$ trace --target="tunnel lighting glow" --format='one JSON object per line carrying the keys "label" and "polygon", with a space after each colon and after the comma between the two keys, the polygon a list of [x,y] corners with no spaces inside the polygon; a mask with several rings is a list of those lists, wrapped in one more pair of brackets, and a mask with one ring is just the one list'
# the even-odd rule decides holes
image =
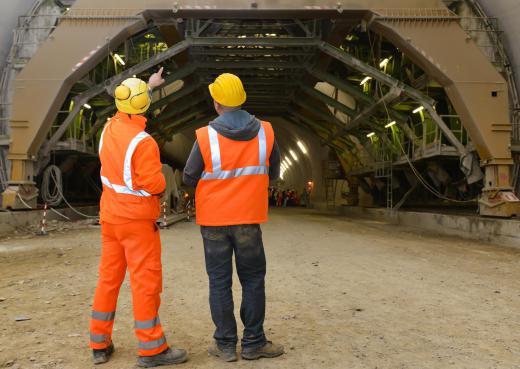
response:
{"label": "tunnel lighting glow", "polygon": [[246,35],[239,35],[238,38],[245,38],[248,36]]}
{"label": "tunnel lighting glow", "polygon": [[114,59],[123,66],[126,64],[120,55],[116,53],[115,55],[114,53]]}
{"label": "tunnel lighting glow", "polygon": [[86,103],[83,105],[86,109],[91,109],[92,108],[91,105],[90,105]]}
{"label": "tunnel lighting glow", "polygon": [[421,106],[416,109],[412,111],[414,112],[412,113],[416,114],[424,110],[424,106]]}
{"label": "tunnel lighting glow", "polygon": [[375,136],[375,132],[372,132],[366,135],[368,136],[366,137],[370,138],[374,136]]}
{"label": "tunnel lighting glow", "polygon": [[293,150],[289,150],[289,152],[292,157],[295,161],[298,161],[298,158]]}
{"label": "tunnel lighting glow", "polygon": [[285,159],[285,160],[288,164],[290,167],[292,164],[292,162],[286,155],[284,159]]}
{"label": "tunnel lighting glow", "polygon": [[393,121],[391,122],[386,125],[385,124],[385,128],[389,128],[395,125],[396,125],[396,121]]}
{"label": "tunnel lighting glow", "polygon": [[389,58],[385,58],[385,59],[381,61],[379,65],[381,69],[382,68],[385,68],[388,64],[390,60]]}
{"label": "tunnel lighting glow", "polygon": [[303,153],[303,154],[307,154],[307,150],[301,141],[298,141],[297,144],[300,149]]}
{"label": "tunnel lighting glow", "polygon": [[364,85],[373,78],[369,76],[365,77],[360,83],[360,85]]}

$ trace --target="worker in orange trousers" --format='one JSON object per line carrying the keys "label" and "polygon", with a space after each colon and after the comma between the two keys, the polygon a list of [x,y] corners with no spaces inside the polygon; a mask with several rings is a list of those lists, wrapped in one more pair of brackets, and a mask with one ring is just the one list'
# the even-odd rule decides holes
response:
{"label": "worker in orange trousers", "polygon": [[94,364],[106,363],[114,351],[112,333],[119,291],[128,267],[130,273],[135,327],[139,350],[138,367],[151,367],[181,363],[187,360],[186,350],[169,348],[158,315],[162,285],[161,243],[156,221],[160,213],[160,197],[165,189],[165,180],[161,171],[162,167],[158,145],[150,135],[145,132],[146,119],[143,115],[149,108],[151,101],[151,90],[164,82],[161,68],[159,72],[152,75],[148,83],[136,78],[130,78],[122,82],[114,92],[118,112],[105,125],[99,143],[99,155],[101,163],[101,179],[103,190],[100,205],[100,219],[102,230],[102,250],[98,284],[95,293],[90,326],[90,346],[93,350]]}

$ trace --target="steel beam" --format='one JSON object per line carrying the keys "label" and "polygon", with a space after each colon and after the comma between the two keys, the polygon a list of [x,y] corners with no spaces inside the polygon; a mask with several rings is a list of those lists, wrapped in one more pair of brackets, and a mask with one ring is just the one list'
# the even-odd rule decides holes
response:
{"label": "steel beam", "polygon": [[301,37],[284,37],[272,38],[266,37],[256,38],[218,37],[193,37],[189,36],[185,38],[191,45],[196,46],[226,47],[229,46],[248,46],[257,47],[261,46],[284,47],[300,47],[309,46],[311,47],[319,45],[319,38]]}
{"label": "steel beam", "polygon": [[190,123],[191,120],[199,115],[204,114],[205,117],[208,116],[209,108],[205,108],[207,109],[201,109],[191,112],[172,122],[164,126],[163,129],[164,130],[168,132],[171,132],[177,129],[185,124]]}
{"label": "steel beam", "polygon": [[209,123],[215,115],[211,115],[209,114],[193,120],[188,120],[176,126],[175,129],[176,132],[179,132],[187,128],[189,125],[196,126],[203,123]]}
{"label": "steel beam", "polygon": [[176,100],[178,100],[194,92],[202,87],[202,85],[198,83],[193,84],[188,86],[184,86],[180,90],[176,92],[166,96],[162,99],[158,100],[150,105],[149,111],[152,112],[157,109]]}
{"label": "steel beam", "polygon": [[157,122],[162,122],[173,117],[177,114],[183,112],[191,107],[195,106],[204,101],[208,102],[206,94],[202,94],[194,97],[188,97],[184,99],[175,106],[175,108],[167,112],[163,113],[156,118]]}
{"label": "steel beam", "polygon": [[139,74],[160,63],[186,50],[190,45],[186,40],[174,45],[164,52],[160,53],[141,63],[131,67],[123,72],[86,91],[74,98],[74,107],[67,117],[53,135],[43,146],[40,154],[42,158],[48,157],[51,149],[61,138],[74,119],[83,107],[90,99],[106,90],[111,94],[114,92],[115,86],[133,75]]}
{"label": "steel beam", "polygon": [[404,83],[358,59],[336,47],[325,42],[320,42],[318,47],[321,51],[334,58],[340,61],[351,68],[375,79],[391,87],[395,87],[401,89],[404,94],[415,100],[423,101],[431,105],[435,105],[435,100],[417,90],[412,87],[405,84]]}
{"label": "steel beam", "polygon": [[293,102],[294,103],[304,109],[319,117],[323,120],[331,123],[339,128],[343,128],[346,124],[342,122],[329,111],[327,112],[319,109],[315,107],[311,104],[306,104],[302,101],[299,99],[294,99]]}
{"label": "steel beam", "polygon": [[310,50],[306,51],[301,49],[293,49],[271,48],[225,48],[197,49],[195,48],[190,50],[190,53],[195,56],[220,56],[222,55],[227,56],[239,55],[241,56],[256,55],[265,56],[263,55],[276,56],[311,56],[315,54],[315,50]]}
{"label": "steel beam", "polygon": [[345,92],[357,100],[365,104],[369,104],[373,102],[374,99],[370,96],[366,94],[358,87],[350,83],[346,82],[335,76],[319,69],[307,66],[307,72],[319,80],[326,82]]}
{"label": "steel beam", "polygon": [[[164,77],[165,82],[162,86],[166,86],[171,83],[189,76],[196,72],[197,68],[197,64],[195,63],[190,63],[190,64],[182,67],[168,74]],[[168,69],[166,72],[168,73]]]}
{"label": "steel beam", "polygon": [[327,105],[331,106],[351,117],[353,117],[357,114],[356,110],[350,108],[324,93],[313,88],[303,85],[300,86],[302,91],[311,96],[321,101]]}
{"label": "steel beam", "polygon": [[295,62],[279,61],[245,61],[204,61],[198,63],[198,67],[202,69],[226,69],[230,70],[239,69],[251,69],[270,68],[293,69],[304,69],[305,67],[301,64]]}
{"label": "steel beam", "polygon": [[367,120],[377,112],[381,107],[386,105],[399,96],[402,92],[401,88],[396,87],[392,87],[391,90],[375,103],[365,109],[360,113],[352,120],[348,123],[340,130],[335,133],[328,138],[327,143],[331,141],[337,137],[342,134],[353,130],[360,126],[363,122]]}

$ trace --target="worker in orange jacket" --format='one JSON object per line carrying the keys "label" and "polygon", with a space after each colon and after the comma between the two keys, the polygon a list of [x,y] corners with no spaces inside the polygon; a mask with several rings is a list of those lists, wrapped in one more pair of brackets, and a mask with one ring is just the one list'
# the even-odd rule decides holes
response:
{"label": "worker in orange jacket", "polygon": [[273,358],[283,354],[284,346],[267,341],[263,326],[265,315],[265,284],[266,264],[260,224],[267,221],[269,180],[278,179],[280,171],[280,154],[271,124],[256,118],[240,107],[246,101],[246,94],[241,80],[233,74],[226,73],[219,76],[209,88],[218,117],[206,126],[196,131],[197,138],[185,167],[183,179],[187,185],[196,186],[196,219],[201,228],[205,254],[206,268],[209,279],[211,316],[216,327],[214,335],[215,342],[208,350],[209,354],[226,361],[237,361],[236,347],[238,340],[232,292],[231,288],[233,271],[232,261],[234,252],[237,272],[242,286],[242,300],[240,314],[244,327],[241,356],[245,359]]}
{"label": "worker in orange jacket", "polygon": [[100,219],[102,230],[102,249],[98,283],[95,294],[90,325],[90,346],[93,350],[94,365],[107,362],[114,350],[112,333],[118,295],[128,267],[130,276],[135,324],[135,333],[139,342],[138,367],[149,367],[176,364],[187,360],[186,350],[169,349],[158,315],[162,285],[161,244],[156,221],[160,213],[160,197],[165,188],[165,180],[161,170],[162,166],[158,146],[154,139],[145,132],[146,119],[143,115],[150,106],[152,89],[163,83],[162,68],[159,72],[152,75],[148,83],[136,78],[130,78],[122,82],[115,90],[115,101],[118,111],[105,125],[99,143],[99,155],[101,163],[101,180],[103,187],[100,205]]}

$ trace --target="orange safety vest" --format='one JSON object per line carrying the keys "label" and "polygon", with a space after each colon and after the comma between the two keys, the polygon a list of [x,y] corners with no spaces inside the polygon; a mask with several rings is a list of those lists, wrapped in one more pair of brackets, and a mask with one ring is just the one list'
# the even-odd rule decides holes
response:
{"label": "orange safety vest", "polygon": [[[146,118],[134,116],[134,121],[125,113],[118,113],[106,123],[99,142],[99,156],[101,163],[101,181],[103,185],[103,191],[100,203],[100,220],[110,223],[120,223],[126,220],[137,220],[151,219],[156,220],[160,214],[160,200],[158,196],[154,196],[143,190],[134,190],[132,180],[135,176],[132,166],[132,157],[139,143],[145,139],[153,139],[144,129]],[[113,124],[125,124],[124,129],[111,130]],[[161,158],[150,158],[157,161]]]}
{"label": "orange safety vest", "polygon": [[196,131],[197,139],[204,162],[204,170],[196,189],[196,216],[197,224],[207,226],[220,226],[246,224],[257,224],[266,222],[268,210],[269,160],[274,142],[274,133],[270,123],[262,121],[257,137],[247,141],[236,141],[218,134],[216,130],[209,125]]}

